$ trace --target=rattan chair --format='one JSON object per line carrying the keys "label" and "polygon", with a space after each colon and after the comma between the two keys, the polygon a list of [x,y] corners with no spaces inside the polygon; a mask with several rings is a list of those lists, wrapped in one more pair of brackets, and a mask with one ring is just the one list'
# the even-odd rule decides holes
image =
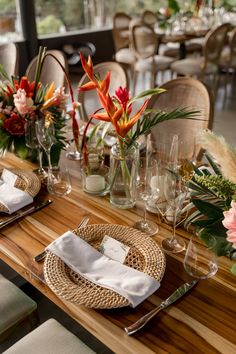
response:
{"label": "rattan chair", "polygon": [[119,63],[125,67],[125,69],[130,69],[131,71],[131,77],[133,72],[133,70],[132,72],[134,61],[135,63],[135,57],[133,52],[129,49],[130,44],[129,35],[130,35],[129,30],[130,21],[132,20],[131,16],[123,12],[119,12],[114,15],[113,20],[113,27],[112,32],[115,50],[115,54],[114,57],[115,61]]}
{"label": "rattan chair", "polygon": [[229,31],[230,25],[226,23],[207,33],[203,45],[203,56],[198,57],[194,58],[188,58],[181,60],[175,61],[171,66],[172,71],[178,75],[194,77],[198,78],[202,80],[205,78],[205,75],[212,75],[215,80],[218,71],[220,55],[226,39],[227,33]]}
{"label": "rattan chair", "polygon": [[197,160],[200,160],[202,156],[202,152],[201,148],[197,143],[197,134],[199,130],[207,128],[211,129],[213,120],[214,106],[212,94],[205,84],[194,78],[183,77],[181,78],[174,79],[162,85],[162,87],[167,91],[157,96],[153,96],[149,102],[147,109],[159,109],[168,112],[180,107],[199,111],[199,113],[195,119],[179,119],[162,122],[152,129],[152,137],[155,142],[162,143],[168,141],[169,137],[174,134],[178,134],[180,139],[185,142],[186,146],[188,146],[188,158],[192,158],[194,155]]}
{"label": "rattan chair", "polygon": [[[120,64],[116,62],[104,62],[94,66],[94,73],[100,76],[101,79],[105,78],[106,73],[109,71],[111,72],[111,77],[109,89],[109,92],[111,96],[115,94],[115,92],[120,86],[124,88],[129,86],[128,80],[126,72]],[[87,121],[89,116],[93,113],[98,109],[101,108],[101,103],[97,95],[96,89],[91,91],[79,91],[78,96],[78,101],[82,104],[81,115],[83,116],[79,117],[84,121]],[[89,80],[86,74],[84,74],[79,83],[78,86],[79,87],[88,82]]]}
{"label": "rattan chair", "polygon": [[[45,59],[44,65],[43,66],[41,75],[40,80],[43,85],[49,84],[53,81],[54,81],[55,87],[64,86],[65,80],[65,76],[63,71],[60,66],[53,57],[49,56],[48,55]],[[65,56],[64,53],[58,50],[48,50],[47,53],[51,54],[57,58],[62,65],[66,70],[67,73],[68,71],[67,61]],[[34,81],[35,77],[36,67],[37,61],[37,57],[35,57],[30,63],[27,68],[26,72],[26,76],[28,77],[30,81]]]}
{"label": "rattan chair", "polygon": [[143,22],[144,23],[148,25],[153,27],[154,29],[154,27],[157,22],[157,17],[156,13],[152,12],[154,11],[149,10],[145,10],[142,14],[141,18]]}
{"label": "rattan chair", "polygon": [[0,64],[2,64],[7,73],[9,77],[16,75],[18,75],[18,49],[16,45],[17,44],[11,43],[6,43],[8,44],[4,44],[0,45]]}
{"label": "rattan chair", "polygon": [[143,23],[139,21],[133,24],[130,29],[131,37],[131,47],[135,55],[136,59],[134,65],[133,88],[133,92],[135,92],[136,83],[137,77],[137,73],[142,73],[145,75],[146,72],[150,72],[150,86],[151,88],[155,86],[157,72],[162,72],[169,69],[171,64],[175,59],[165,56],[161,55],[157,55],[159,44],[158,36],[157,35],[152,27]]}

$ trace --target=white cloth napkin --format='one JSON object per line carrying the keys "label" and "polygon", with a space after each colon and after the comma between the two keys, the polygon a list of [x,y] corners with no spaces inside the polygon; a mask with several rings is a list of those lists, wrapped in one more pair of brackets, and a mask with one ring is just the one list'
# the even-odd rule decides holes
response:
{"label": "white cloth napkin", "polygon": [[158,281],[144,273],[138,271],[122,264],[103,255],[79,237],[70,231],[68,231],[49,245],[46,249],[58,256],[73,270],[94,283],[101,286],[114,291],[125,297],[130,302],[132,307],[135,307],[157,290],[161,286]]}
{"label": "white cloth napkin", "polygon": [[[7,214],[11,214],[16,211],[33,202],[33,198],[27,193],[17,188],[12,185],[15,181],[14,180],[14,174],[11,172],[4,169],[1,176],[0,183],[0,201],[8,210]],[[17,178],[16,174],[15,177]]]}

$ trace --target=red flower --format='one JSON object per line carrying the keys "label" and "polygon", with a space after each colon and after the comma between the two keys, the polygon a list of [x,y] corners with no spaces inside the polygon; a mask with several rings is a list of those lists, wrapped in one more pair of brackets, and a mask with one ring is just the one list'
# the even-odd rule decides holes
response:
{"label": "red flower", "polygon": [[14,86],[16,90],[16,91],[20,88],[25,90],[26,94],[27,97],[31,97],[32,99],[34,92],[35,82],[30,82],[27,77],[22,77],[20,81],[20,83],[16,80],[14,80]]}
{"label": "red flower", "polygon": [[[116,96],[115,97],[118,101],[123,107],[126,112],[127,105],[129,101],[130,97],[129,96],[129,92],[126,87],[124,88],[123,88],[120,86],[115,92]],[[132,104],[129,104],[128,109],[128,116],[131,112],[132,110]]]}
{"label": "red flower", "polygon": [[14,113],[12,113],[10,117],[10,118],[4,120],[3,127],[7,132],[14,136],[20,136],[24,135],[25,131],[25,119],[20,116]]}

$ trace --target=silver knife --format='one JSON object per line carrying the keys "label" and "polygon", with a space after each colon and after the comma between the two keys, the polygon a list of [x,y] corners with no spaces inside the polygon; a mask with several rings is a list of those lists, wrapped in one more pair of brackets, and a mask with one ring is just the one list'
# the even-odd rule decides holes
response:
{"label": "silver knife", "polygon": [[13,216],[4,221],[0,222],[0,229],[23,217],[24,216],[28,215],[37,211],[43,208],[52,203],[52,200],[47,200],[35,205],[23,211],[19,211]]}
{"label": "silver knife", "polygon": [[198,281],[199,280],[192,280],[192,281],[185,283],[182,285],[169,296],[166,300],[162,301],[160,305],[156,307],[137,321],[128,327],[124,328],[127,334],[131,335],[136,332],[147,324],[149,321],[151,319],[158,313],[162,310],[170,305],[176,301],[180,298],[194,286]]}

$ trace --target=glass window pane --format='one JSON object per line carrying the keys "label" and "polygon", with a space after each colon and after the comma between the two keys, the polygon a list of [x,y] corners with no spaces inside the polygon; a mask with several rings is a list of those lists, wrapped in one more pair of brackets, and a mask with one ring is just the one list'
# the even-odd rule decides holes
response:
{"label": "glass window pane", "polygon": [[0,43],[6,43],[4,42],[14,41],[22,39],[21,23],[20,18],[19,11],[18,0],[0,0]]}
{"label": "glass window pane", "polygon": [[158,2],[155,0],[106,0],[35,0],[35,4],[37,20],[37,28],[39,36],[46,34],[60,33],[82,29],[94,29],[101,28],[112,25],[112,18],[115,13],[119,11],[123,11],[134,17],[139,15],[146,9],[148,9],[157,12],[160,7],[167,6],[167,0],[159,0]]}

